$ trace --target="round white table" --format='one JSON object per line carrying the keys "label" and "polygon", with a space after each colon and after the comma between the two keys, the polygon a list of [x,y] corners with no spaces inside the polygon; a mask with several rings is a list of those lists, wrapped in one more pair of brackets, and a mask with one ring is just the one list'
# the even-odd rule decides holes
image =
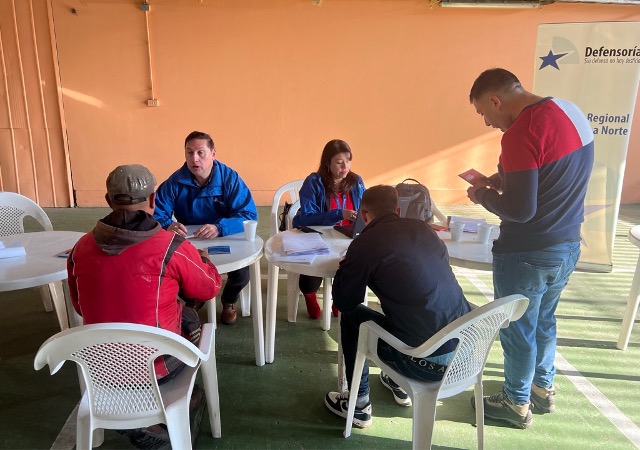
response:
{"label": "round white table", "polygon": [[[43,231],[39,232],[26,233],[0,237],[1,241],[5,247],[20,246],[25,248],[26,255],[20,257],[0,259],[0,292],[41,286],[67,279],[66,258],[60,257],[56,255],[73,247],[84,233],[71,231]],[[51,296],[61,329],[67,329],[69,323],[64,293],[56,290]]]}
{"label": "round white table", "polygon": [[[618,349],[624,350],[627,348],[633,326],[640,302],[640,255],[639,255],[629,295],[621,329],[617,345]],[[628,236],[629,241],[637,247],[640,248],[640,225],[637,225],[630,229]]]}
{"label": "round white table", "polygon": [[[250,285],[251,305],[253,324],[256,365],[261,366],[265,365],[264,336],[262,309],[262,295],[261,284],[260,261],[263,251],[263,241],[258,235],[253,242],[245,240],[244,233],[209,239],[192,238],[188,240],[198,249],[202,249],[212,246],[228,245],[231,253],[210,255],[210,260],[214,263],[220,274],[224,274],[250,266]],[[216,304],[214,298],[213,305],[207,307],[208,320],[212,323],[216,324]]]}
{"label": "round white table", "polygon": [[477,233],[470,233],[464,232],[461,241],[452,241],[450,231],[438,231],[437,234],[445,244],[449,254],[450,264],[455,266],[478,270],[491,271],[493,258],[491,249],[492,249],[493,240],[497,239],[499,232],[497,225],[492,231],[489,243],[483,244],[478,241]]}
{"label": "round white table", "polygon": [[[278,260],[278,255],[283,255],[281,232],[269,238],[265,246],[265,256],[269,263],[266,315],[265,350],[266,362],[272,363],[274,359],[277,299],[276,282],[280,268],[287,270],[287,272],[324,278],[323,289],[323,295],[324,303],[323,308],[322,327],[325,331],[330,329],[331,311],[331,280],[335,275],[341,259],[352,241],[351,239],[333,229],[331,226],[316,226],[312,228],[322,232],[322,239],[330,247],[330,253],[325,255],[317,255],[312,264],[295,263]],[[289,295],[295,295],[297,301],[297,284],[294,289],[288,289]],[[289,299],[287,303],[291,304],[293,300]]]}

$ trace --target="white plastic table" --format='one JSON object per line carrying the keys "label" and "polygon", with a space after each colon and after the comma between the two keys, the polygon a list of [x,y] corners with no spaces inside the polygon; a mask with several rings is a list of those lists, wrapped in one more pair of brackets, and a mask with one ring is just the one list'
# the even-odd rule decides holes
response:
{"label": "white plastic table", "polygon": [[[254,335],[254,341],[256,365],[261,366],[265,365],[264,331],[263,324],[260,261],[263,251],[263,241],[258,235],[253,242],[245,240],[243,233],[212,239],[201,239],[195,238],[189,239],[196,248],[201,249],[211,246],[229,245],[231,253],[210,255],[210,259],[216,266],[220,275],[249,266],[250,270],[251,305]],[[208,320],[212,323],[216,324],[216,310],[215,301],[213,305],[207,307]]]}
{"label": "white plastic table", "polygon": [[314,226],[313,228],[323,233],[322,238],[330,248],[330,253],[326,255],[317,255],[312,264],[305,264],[277,261],[273,261],[274,252],[282,253],[282,241],[280,232],[269,238],[265,246],[265,256],[269,263],[268,285],[266,313],[265,354],[267,363],[272,363],[274,359],[277,299],[276,284],[278,273],[274,266],[281,268],[293,273],[324,278],[323,288],[324,304],[322,329],[326,330],[330,329],[331,311],[331,280],[335,275],[341,259],[352,240],[344,235],[336,231],[330,226]]}
{"label": "white plastic table", "polygon": [[[640,302],[640,255],[639,255],[630,291],[617,346],[618,349],[624,350],[627,348],[633,326]],[[637,225],[630,229],[628,236],[629,241],[637,247],[640,248],[640,225]]]}
{"label": "white plastic table", "polygon": [[451,236],[449,231],[438,231],[437,234],[443,241],[448,249],[450,264],[460,267],[477,270],[492,271],[492,266],[493,256],[491,251],[493,242],[499,236],[499,230],[497,225],[492,231],[490,240],[488,244],[483,244],[478,241],[477,233],[470,233],[464,232],[462,240],[458,242],[451,240]]}
{"label": "white plastic table", "polygon": [[[12,246],[21,246],[25,248],[26,255],[21,257],[0,259],[0,292],[40,286],[68,279],[67,278],[66,258],[55,256],[58,254],[73,247],[78,240],[82,237],[85,233],[70,231],[41,231],[0,237],[0,241],[7,247]],[[52,296],[55,309],[61,329],[67,329],[69,322],[64,294],[60,293]]]}

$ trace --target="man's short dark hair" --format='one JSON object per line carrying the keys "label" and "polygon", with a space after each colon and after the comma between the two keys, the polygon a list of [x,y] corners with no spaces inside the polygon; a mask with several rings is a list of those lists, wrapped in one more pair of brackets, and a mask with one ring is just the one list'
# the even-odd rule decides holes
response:
{"label": "man's short dark hair", "polygon": [[471,104],[474,100],[478,100],[483,94],[493,91],[504,91],[521,85],[517,77],[512,73],[507,70],[500,68],[494,68],[483,71],[476,79],[470,91],[469,98]]}
{"label": "man's short dark hair", "polygon": [[186,149],[187,144],[192,140],[197,139],[203,139],[207,140],[208,147],[211,149],[214,149],[214,142],[209,134],[203,132],[197,131],[192,131],[185,139],[184,145]]}
{"label": "man's short dark hair", "polygon": [[371,213],[375,217],[380,217],[387,214],[397,213],[398,203],[398,194],[395,187],[387,185],[377,185],[366,189],[363,195],[361,203],[361,208]]}

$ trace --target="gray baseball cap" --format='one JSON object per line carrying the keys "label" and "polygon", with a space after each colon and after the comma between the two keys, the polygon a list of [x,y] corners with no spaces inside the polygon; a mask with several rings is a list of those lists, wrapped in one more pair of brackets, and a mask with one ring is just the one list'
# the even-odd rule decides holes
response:
{"label": "gray baseball cap", "polygon": [[119,205],[131,205],[146,201],[155,190],[156,180],[152,173],[144,166],[136,164],[130,165],[122,165],[115,168],[107,177],[106,184],[108,195],[112,202]]}

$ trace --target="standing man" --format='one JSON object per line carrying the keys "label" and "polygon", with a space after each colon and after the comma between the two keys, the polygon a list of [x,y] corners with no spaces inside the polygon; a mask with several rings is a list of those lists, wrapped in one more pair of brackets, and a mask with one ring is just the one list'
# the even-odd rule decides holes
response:
{"label": "standing man", "polygon": [[[185,164],[160,185],[157,191],[155,217],[163,228],[183,236],[187,235],[186,225],[201,225],[194,233],[195,237],[210,239],[243,232],[243,220],[258,220],[256,207],[250,191],[237,172],[215,159],[216,152],[213,140],[208,134],[194,130],[185,138]],[[249,267],[229,272],[221,298],[223,306],[220,320],[225,324],[234,324],[237,319],[236,303],[242,290],[249,281]]]}
{"label": "standing man", "polygon": [[583,206],[594,157],[594,139],[590,123],[576,105],[568,101],[550,97],[542,98],[525,90],[515,75],[504,69],[495,68],[484,71],[475,81],[470,92],[469,99],[486,124],[503,132],[498,172],[490,177],[488,185],[478,184],[467,189],[468,197],[474,203],[478,203],[501,218],[500,236],[493,244],[493,276],[495,297],[499,298],[513,294],[522,294],[530,299],[525,316],[499,332],[504,354],[504,370],[505,380],[502,392],[484,399],[484,409],[486,417],[506,421],[519,428],[529,428],[532,423],[530,401],[536,411],[546,413],[555,411],[554,362],[556,347],[556,324],[555,311],[561,294],[580,256],[580,227],[583,220]]}
{"label": "standing man", "polygon": [[[451,322],[470,311],[470,307],[450,267],[446,246],[431,228],[422,221],[399,217],[398,196],[395,187],[379,185],[366,189],[362,198],[360,212],[367,226],[351,244],[336,274],[333,284],[333,302],[342,313],[340,322],[341,340],[349,386],[353,375],[360,324],[372,319],[408,345],[414,347],[419,346]],[[378,346],[378,355],[402,375],[419,380],[441,380],[453,355],[455,342],[449,341],[427,358],[417,359],[401,353],[380,340]],[[368,364],[365,362],[360,384],[353,423],[356,427],[365,428],[372,424],[371,405],[369,398]],[[329,392],[324,399],[330,412],[346,418],[347,414],[349,393]],[[402,406],[411,406],[411,398],[390,378],[381,372],[380,378],[383,385],[392,391],[395,401]],[[367,285],[379,299],[384,315],[362,304],[365,297]]]}

